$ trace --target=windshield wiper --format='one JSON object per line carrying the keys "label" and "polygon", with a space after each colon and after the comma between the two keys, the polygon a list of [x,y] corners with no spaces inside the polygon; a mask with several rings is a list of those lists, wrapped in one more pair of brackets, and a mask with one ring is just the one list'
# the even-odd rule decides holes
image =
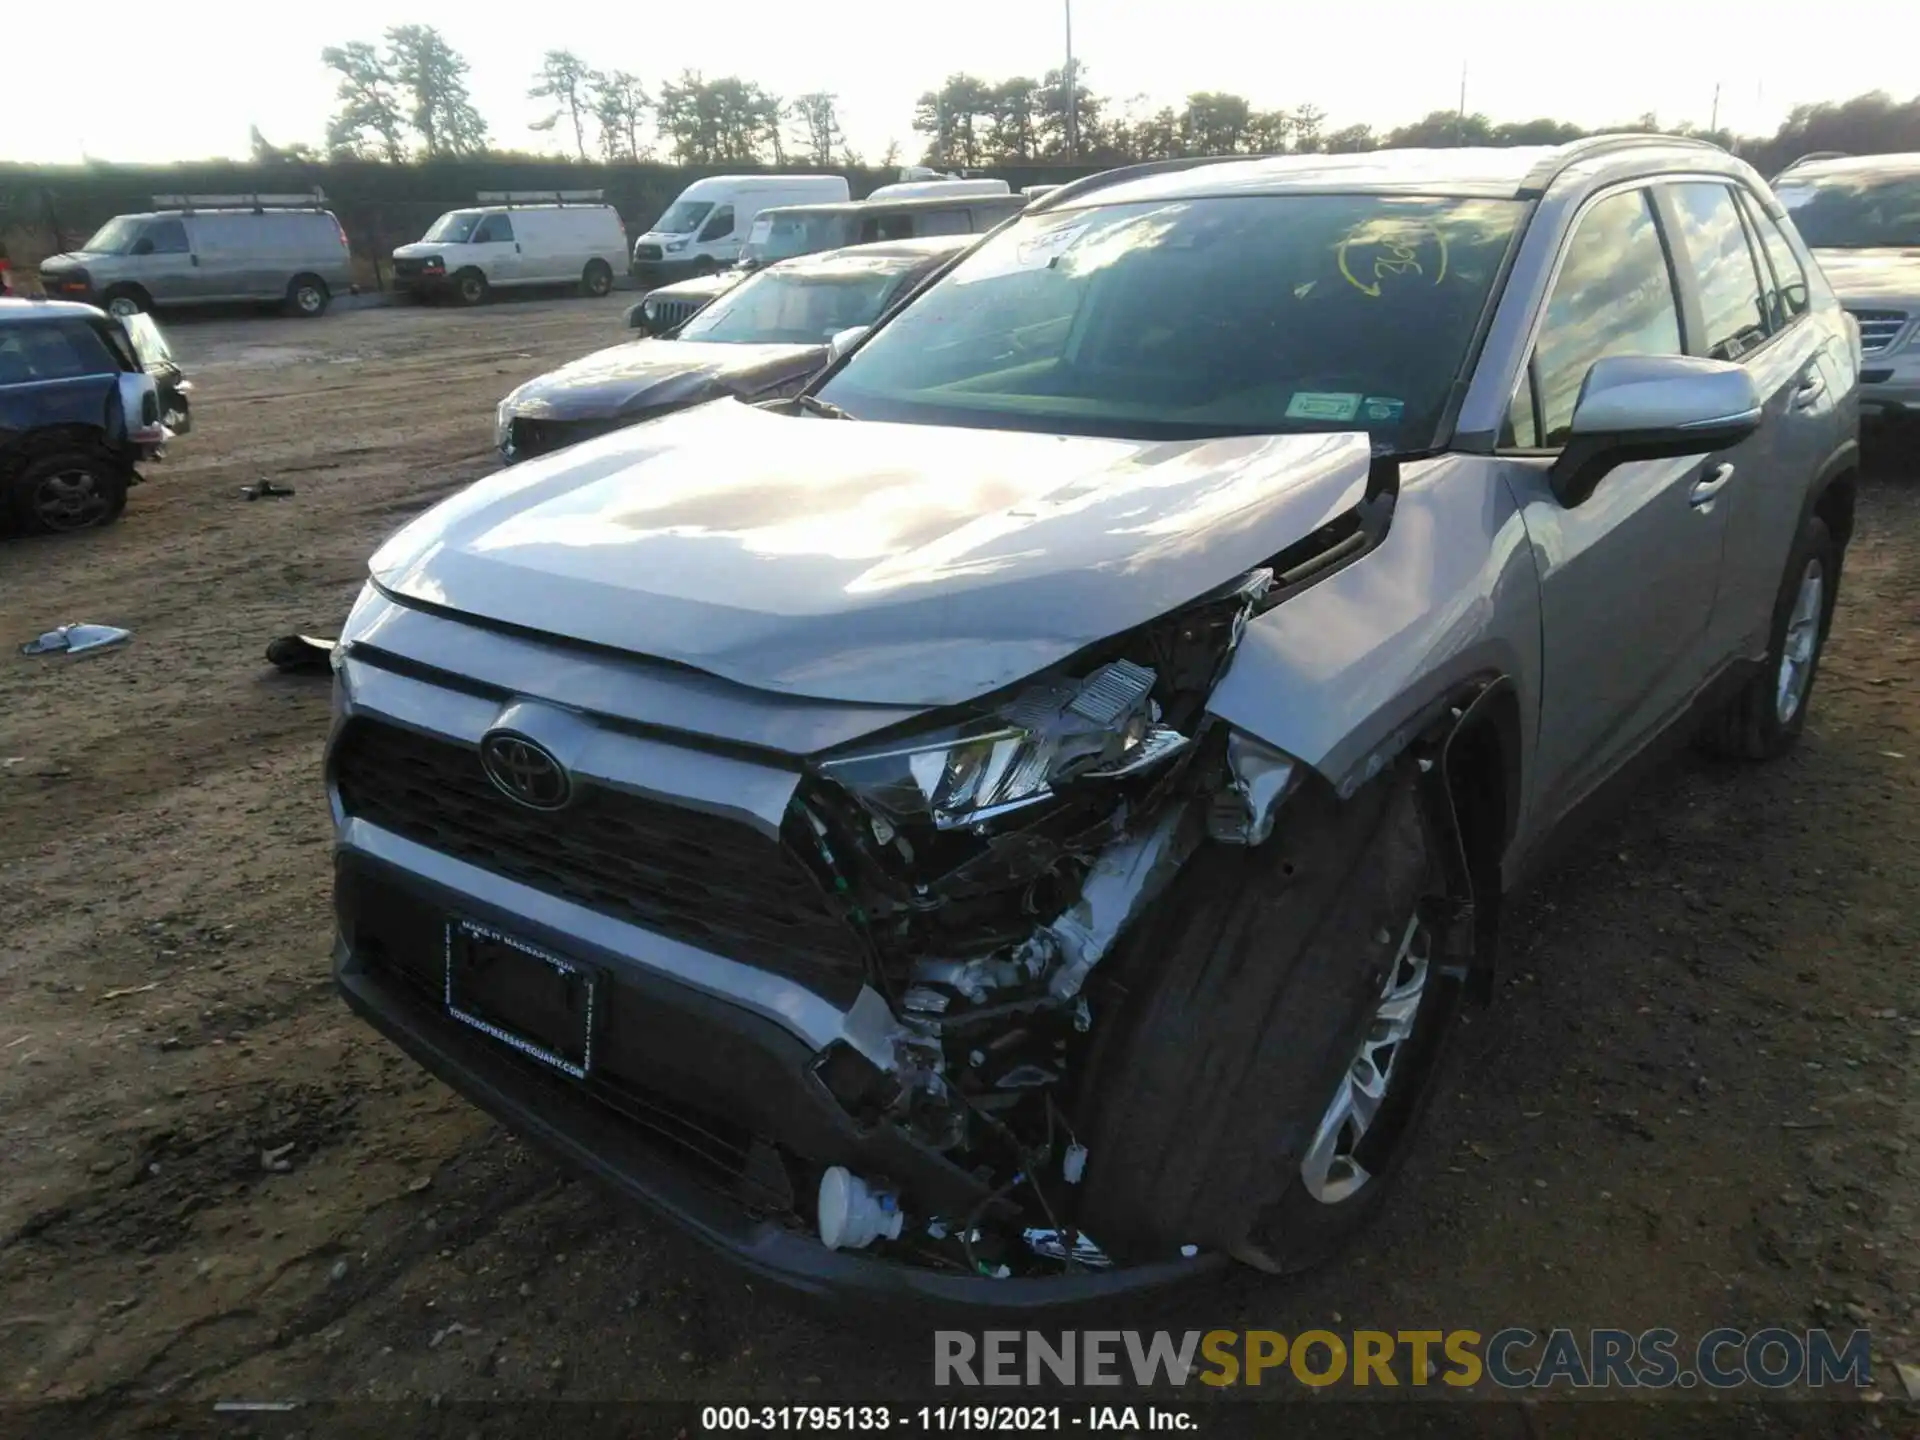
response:
{"label": "windshield wiper", "polygon": [[840,407],[810,394],[803,394],[796,397],[794,402],[800,409],[823,418],[839,420],[853,420],[858,418]]}

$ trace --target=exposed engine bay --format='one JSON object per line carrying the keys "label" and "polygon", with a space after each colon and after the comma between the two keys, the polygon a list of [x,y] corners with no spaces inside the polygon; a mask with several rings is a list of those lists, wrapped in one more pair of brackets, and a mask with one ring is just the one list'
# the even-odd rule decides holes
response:
{"label": "exposed engine bay", "polygon": [[813,1217],[825,1245],[997,1278],[1108,1268],[1117,1261],[1075,1224],[1090,1154],[1076,1132],[1099,1032],[1118,1008],[1118,994],[1102,994],[1100,965],[1204,841],[1252,847],[1266,842],[1301,771],[1290,757],[1208,715],[1207,704],[1250,620],[1372,546],[1385,531],[1395,497],[1390,471],[1356,511],[1177,612],[1121,636],[939,730],[883,738],[819,762],[793,799],[783,833],[866,946],[869,986],[887,1002],[879,1046],[834,1045],[815,1059],[815,1075],[859,1124],[890,1124],[949,1162],[970,1200],[931,1200],[897,1177],[826,1169]]}

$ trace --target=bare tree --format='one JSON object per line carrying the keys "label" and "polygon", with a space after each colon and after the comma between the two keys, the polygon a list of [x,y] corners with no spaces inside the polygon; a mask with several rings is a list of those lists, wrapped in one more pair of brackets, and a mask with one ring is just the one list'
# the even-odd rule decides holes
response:
{"label": "bare tree", "polygon": [[592,73],[578,56],[567,50],[548,50],[545,55],[534,86],[528,92],[528,98],[553,101],[554,109],[543,119],[535,122],[529,127],[538,131],[552,131],[563,117],[570,120],[575,138],[578,158],[584,162],[586,158],[584,117],[589,107],[587,92]]}
{"label": "bare tree", "polygon": [[388,29],[386,67],[392,78],[413,102],[409,120],[419,136],[426,159],[478,153],[485,148],[488,128],[471,101],[465,80],[469,66],[433,26],[407,25]]}
{"label": "bare tree", "polygon": [[363,156],[375,153],[396,164],[406,159],[403,131],[406,124],[397,92],[397,80],[388,63],[369,42],[357,41],[321,50],[322,63],[341,76],[335,93],[339,106],[327,124],[327,149],[336,156]]}
{"label": "bare tree", "polygon": [[837,155],[845,151],[845,136],[838,119],[836,94],[822,91],[804,94],[789,102],[788,112],[802,130],[798,146],[809,163],[822,167],[833,166]]}
{"label": "bare tree", "polygon": [[625,159],[637,161],[650,155],[651,149],[641,143],[640,126],[652,103],[637,77],[628,72],[616,70],[609,72],[593,72],[588,76],[587,93],[590,107],[599,127],[601,153],[609,160]]}

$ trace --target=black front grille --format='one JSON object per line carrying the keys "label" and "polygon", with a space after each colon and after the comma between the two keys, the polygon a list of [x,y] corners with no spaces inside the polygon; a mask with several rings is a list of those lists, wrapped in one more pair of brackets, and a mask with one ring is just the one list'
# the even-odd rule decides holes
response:
{"label": "black front grille", "polygon": [[512,459],[519,460],[549,454],[572,445],[609,433],[633,422],[629,419],[604,418],[562,421],[517,417],[510,422],[508,445]]}
{"label": "black front grille", "polygon": [[639,261],[650,261],[657,262],[663,259],[663,250],[658,244],[637,244],[634,250],[634,260]]}
{"label": "black front grille", "polygon": [[423,260],[410,258],[398,258],[393,261],[394,276],[398,279],[418,278],[424,271],[425,267]]}
{"label": "black front grille", "polygon": [[819,886],[784,846],[741,823],[599,787],[581,786],[574,802],[561,812],[536,811],[510,800],[491,784],[472,748],[364,719],[349,723],[334,752],[334,777],[346,812],[444,854],[658,934],[800,981],[829,998],[849,1000],[866,976],[860,938],[830,909]]}
{"label": "black front grille", "polygon": [[672,299],[663,298],[647,300],[647,310],[654,329],[661,330],[676,327],[692,317],[707,304],[708,300]]}

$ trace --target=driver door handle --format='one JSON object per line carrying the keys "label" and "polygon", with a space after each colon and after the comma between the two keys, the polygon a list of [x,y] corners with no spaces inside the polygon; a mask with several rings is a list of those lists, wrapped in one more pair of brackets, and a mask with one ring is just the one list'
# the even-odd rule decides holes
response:
{"label": "driver door handle", "polygon": [[1710,504],[1735,473],[1735,466],[1730,463],[1722,463],[1693,485],[1689,497],[1690,506],[1702,509]]}
{"label": "driver door handle", "polygon": [[1808,408],[1821,396],[1825,388],[1825,382],[1818,374],[1809,373],[1801,379],[1795,390],[1793,403],[1796,408]]}

